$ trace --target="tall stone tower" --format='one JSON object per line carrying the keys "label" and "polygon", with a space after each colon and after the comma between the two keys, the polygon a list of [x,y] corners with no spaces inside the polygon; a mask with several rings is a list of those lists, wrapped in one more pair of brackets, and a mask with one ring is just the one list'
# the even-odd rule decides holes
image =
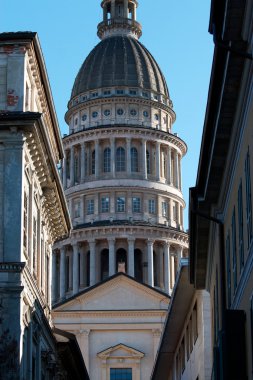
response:
{"label": "tall stone tower", "polygon": [[[180,258],[187,254],[188,238],[183,229],[183,210],[185,206],[181,190],[181,160],[186,152],[186,144],[172,131],[175,115],[165,79],[153,56],[139,41],[142,31],[141,25],[136,21],[136,9],[138,5],[137,0],[103,0],[101,4],[103,11],[103,20],[98,26],[98,35],[101,40],[84,61],[75,80],[66,115],[69,131],[63,140],[65,158],[62,167],[62,179],[73,227],[70,237],[57,243],[54,252],[54,274],[55,284],[53,298],[55,302],[55,323],[61,328],[66,328],[73,332],[72,320],[66,318],[65,310],[90,310],[87,299],[95,292],[103,289],[104,300],[112,290],[105,290],[107,285],[118,282],[113,289],[123,286],[121,296],[115,293],[116,305],[108,297],[107,304],[99,304],[98,293],[92,307],[101,310],[111,304],[111,310],[157,308],[162,313],[154,317],[152,330],[156,331],[154,347],[157,346],[170,295],[173,287]],[[110,336],[99,351],[92,338],[86,338],[94,328],[89,327],[86,335],[79,335],[81,348],[92,379],[96,377],[94,370],[99,367],[94,361],[89,347],[98,360],[109,354],[104,348],[123,344],[147,356],[139,347],[133,347],[130,338],[120,337],[114,332],[115,342]],[[137,299],[133,306],[126,290],[129,286],[142,292],[149,292],[161,305],[147,304],[143,305]],[[79,321],[80,332],[87,328]],[[150,374],[149,368],[143,378]],[[143,323],[143,315],[138,323]]]}

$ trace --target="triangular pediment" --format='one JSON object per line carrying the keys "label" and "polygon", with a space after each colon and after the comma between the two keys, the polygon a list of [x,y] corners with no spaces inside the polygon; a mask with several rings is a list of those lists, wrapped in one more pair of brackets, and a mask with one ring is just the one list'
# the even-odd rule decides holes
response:
{"label": "triangular pediment", "polygon": [[169,296],[162,292],[158,291],[155,289],[140,283],[128,276],[124,275],[117,275],[102,283],[96,285],[96,286],[89,288],[66,301],[54,307],[54,311],[86,311],[90,310],[94,311],[99,310],[151,310],[167,309],[169,302]]}
{"label": "triangular pediment", "polygon": [[122,358],[126,359],[127,358],[136,358],[140,359],[140,358],[144,357],[144,353],[133,348],[125,345],[123,344],[118,344],[118,345],[111,347],[108,348],[98,353],[97,356],[102,359],[115,358],[121,359]]}

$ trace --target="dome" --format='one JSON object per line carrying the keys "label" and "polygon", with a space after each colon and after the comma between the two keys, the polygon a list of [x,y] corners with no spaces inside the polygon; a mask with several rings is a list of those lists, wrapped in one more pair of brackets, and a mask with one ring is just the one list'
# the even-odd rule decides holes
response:
{"label": "dome", "polygon": [[113,36],[103,40],[93,49],[84,62],[80,69],[75,81],[72,91],[71,98],[75,97],[84,92],[100,88],[124,86],[129,87],[136,87],[162,95],[169,98],[168,88],[164,77],[158,65],[153,57],[147,49],[137,40],[128,36]]}

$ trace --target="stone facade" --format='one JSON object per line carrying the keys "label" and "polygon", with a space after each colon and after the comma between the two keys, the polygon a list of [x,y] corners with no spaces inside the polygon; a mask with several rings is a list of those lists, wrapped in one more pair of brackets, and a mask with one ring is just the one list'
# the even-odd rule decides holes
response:
{"label": "stone facade", "polygon": [[[63,156],[63,149],[47,76],[38,38],[35,33],[27,32],[0,34],[0,106],[1,110],[0,125],[0,378],[7,380],[30,379],[57,379],[62,369],[57,352],[57,342],[52,332],[51,306],[52,246],[55,240],[68,235],[71,225],[57,167]],[[65,379],[68,373],[61,373]]]}

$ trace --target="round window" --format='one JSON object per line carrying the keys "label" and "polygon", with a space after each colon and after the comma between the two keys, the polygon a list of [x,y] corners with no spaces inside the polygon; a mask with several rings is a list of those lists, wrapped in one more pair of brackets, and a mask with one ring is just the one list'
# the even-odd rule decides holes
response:
{"label": "round window", "polygon": [[88,115],[84,114],[82,116],[82,121],[86,121],[87,120],[87,116]]}
{"label": "round window", "polygon": [[143,115],[144,117],[148,117],[149,116],[148,111],[143,111]]}
{"label": "round window", "polygon": [[108,109],[106,109],[105,111],[104,109],[104,114],[105,116],[109,116],[111,113],[112,112]]}
{"label": "round window", "polygon": [[131,108],[130,113],[132,116],[136,116],[137,114],[137,113],[136,109],[132,109]]}
{"label": "round window", "polygon": [[117,114],[121,116],[122,115],[124,114],[124,110],[122,108],[118,108],[120,109],[117,109]]}
{"label": "round window", "polygon": [[92,116],[93,118],[97,118],[98,117],[98,113],[99,112],[96,111],[92,112]]}

